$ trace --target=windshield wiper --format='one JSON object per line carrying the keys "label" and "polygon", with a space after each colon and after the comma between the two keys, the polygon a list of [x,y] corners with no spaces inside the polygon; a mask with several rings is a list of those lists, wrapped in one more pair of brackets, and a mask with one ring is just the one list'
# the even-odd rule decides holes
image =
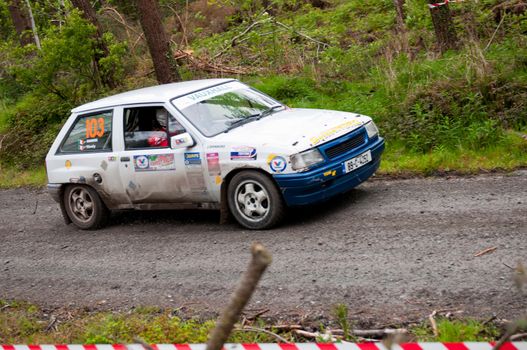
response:
{"label": "windshield wiper", "polygon": [[257,115],[257,120],[259,120],[263,118],[272,114],[276,109],[284,107],[281,105],[275,105]]}
{"label": "windshield wiper", "polygon": [[262,119],[263,118],[271,114],[277,109],[283,107],[282,105],[277,105],[269,108],[265,110],[260,113],[246,117],[247,118],[237,120],[231,123],[231,125],[223,132],[226,133],[233,129],[253,121]]}
{"label": "windshield wiper", "polygon": [[258,119],[259,114],[254,116],[250,116],[246,118],[237,120],[232,122],[230,126],[223,132],[226,133],[233,129],[248,123]]}

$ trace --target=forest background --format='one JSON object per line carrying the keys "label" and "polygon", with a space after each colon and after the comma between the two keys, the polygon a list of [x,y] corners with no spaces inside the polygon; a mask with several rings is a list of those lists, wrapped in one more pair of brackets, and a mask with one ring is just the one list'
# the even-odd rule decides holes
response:
{"label": "forest background", "polygon": [[355,112],[373,117],[388,142],[380,173],[394,175],[426,175],[453,172],[467,173],[518,169],[527,165],[527,3],[520,0],[499,1],[493,0],[371,0],[355,1],[333,0],[193,0],[0,0],[0,187],[45,183],[44,156],[72,108],[86,102],[123,91],[173,81],[232,76],[248,83],[293,107],[323,108]]}

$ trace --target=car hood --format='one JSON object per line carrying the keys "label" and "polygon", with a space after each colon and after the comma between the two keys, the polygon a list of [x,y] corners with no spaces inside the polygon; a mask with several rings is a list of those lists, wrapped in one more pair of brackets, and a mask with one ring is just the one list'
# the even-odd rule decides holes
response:
{"label": "car hood", "polygon": [[358,128],[368,122],[371,118],[352,113],[328,110],[310,109],[295,109],[283,110],[256,121],[245,124],[226,133],[221,134],[213,138],[213,143],[242,144],[249,146],[272,146],[289,149],[293,152],[299,152],[330,141]]}

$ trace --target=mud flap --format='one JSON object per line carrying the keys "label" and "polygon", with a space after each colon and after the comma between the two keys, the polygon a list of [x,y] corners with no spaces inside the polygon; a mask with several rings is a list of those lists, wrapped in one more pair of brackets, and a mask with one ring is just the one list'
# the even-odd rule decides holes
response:
{"label": "mud flap", "polygon": [[226,181],[224,181],[221,186],[221,190],[220,209],[220,225],[228,224],[231,220],[231,216],[228,203],[227,190],[227,185],[225,185]]}
{"label": "mud flap", "polygon": [[64,197],[64,193],[62,189],[60,196],[60,207],[63,218],[66,225],[68,225],[72,223],[72,222],[67,213],[65,208]]}

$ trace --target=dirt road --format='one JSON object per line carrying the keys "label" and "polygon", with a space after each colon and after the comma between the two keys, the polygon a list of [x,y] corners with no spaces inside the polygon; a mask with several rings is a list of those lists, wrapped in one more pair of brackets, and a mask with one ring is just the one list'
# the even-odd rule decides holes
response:
{"label": "dirt road", "polygon": [[[182,306],[212,311],[220,310],[249,259],[249,244],[256,239],[263,242],[274,254],[274,260],[249,308],[270,308],[272,313],[316,316],[328,311],[336,303],[347,303],[353,318],[383,323],[422,318],[435,309],[449,309],[471,316],[486,317],[496,313],[502,317],[511,318],[526,310],[527,304],[512,283],[512,270],[505,265],[514,266],[520,260],[527,264],[527,172],[520,171],[513,174],[444,179],[380,180],[371,181],[330,203],[293,212],[285,225],[273,231],[251,232],[233,224],[219,226],[217,213],[189,211],[120,213],[113,216],[109,227],[95,232],[80,231],[63,223],[58,207],[45,192],[22,189],[0,191],[0,298],[23,299],[53,307],[57,306],[125,308],[138,305]],[[493,253],[474,258],[475,253],[491,247],[498,247]]]}

